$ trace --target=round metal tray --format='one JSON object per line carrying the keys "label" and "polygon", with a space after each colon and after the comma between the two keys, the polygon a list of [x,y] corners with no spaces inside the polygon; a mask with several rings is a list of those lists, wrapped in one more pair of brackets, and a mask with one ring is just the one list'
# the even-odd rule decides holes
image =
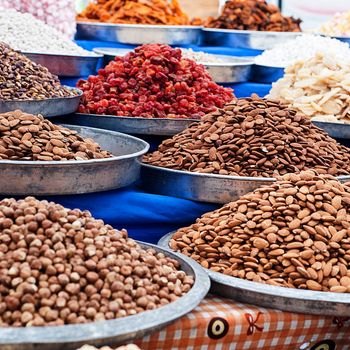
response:
{"label": "round metal tray", "polygon": [[131,134],[162,136],[172,136],[182,131],[192,123],[198,121],[194,119],[156,118],[123,117],[108,115],[84,114],[76,113],[69,116],[69,123],[76,125],[80,125],[115,131]]}
{"label": "round metal tray", "polygon": [[[218,83],[235,83],[244,82],[248,81],[251,75],[251,71],[254,61],[252,58],[235,56],[222,55],[210,54],[218,58],[220,62],[216,63],[202,62],[196,62],[200,64],[203,64],[214,81]],[[134,50],[129,49],[108,48],[95,48],[94,52],[104,55],[104,64],[106,65],[116,57],[114,56],[123,56]]]}
{"label": "round metal tray", "polygon": [[142,157],[149,149],[149,145],[144,141],[128,135],[105,130],[67,125],[62,125],[76,131],[84,138],[90,138],[100,144],[101,148],[110,151],[114,156],[110,158],[78,161],[22,161],[0,160],[0,195],[56,195],[90,193],[115,189],[126,186],[134,182],[138,179],[140,171],[140,161]]}
{"label": "round metal tray", "polygon": [[270,84],[277,81],[278,80],[283,77],[285,68],[268,66],[257,64],[252,65],[250,80],[254,82],[261,83]]}
{"label": "round metal tray", "polygon": [[273,48],[275,46],[288,40],[294,39],[303,33],[299,32],[274,32],[262,31],[240,30],[210,28],[202,28],[202,44],[210,46],[223,46],[259,50],[264,50]]}
{"label": "round metal tray", "polygon": [[92,53],[89,55],[84,56],[78,55],[61,55],[57,54],[35,53],[23,52],[23,54],[33,61],[47,68],[53,74],[57,75],[61,77],[78,77],[87,76],[95,73],[99,67],[99,62],[102,55]]}
{"label": "round metal tray", "polygon": [[181,265],[180,268],[188,274],[194,276],[195,282],[190,291],[185,295],[174,302],[154,310],[148,311],[135,315],[112,320],[83,324],[59,326],[13,328],[15,327],[4,328],[0,328],[0,348],[4,350],[71,350],[76,349],[84,344],[89,344],[97,346],[110,345],[116,345],[142,337],[149,333],[160,329],[175,320],[183,316],[194,309],[206,295],[210,287],[210,281],[203,268],[192,260],[181,255],[150,244],[139,242],[142,247],[147,249],[151,248],[179,261]]}
{"label": "round metal tray", "polygon": [[[227,298],[233,299],[239,302],[270,308],[278,309],[284,311],[303,313],[307,314],[336,316],[341,317],[348,317],[350,313],[350,294],[346,293],[342,294],[338,293],[313,291],[274,286],[269,285],[228,276],[221,273],[214,272],[208,269],[205,269],[211,280],[211,293]],[[169,248],[169,243],[174,231],[159,239],[158,245],[164,248]]]}
{"label": "round metal tray", "polygon": [[327,132],[330,136],[336,139],[350,139],[350,123],[337,123],[325,122],[313,120],[312,123],[314,124],[321,129],[322,129]]}
{"label": "round metal tray", "polygon": [[51,98],[40,100],[12,100],[8,101],[0,100],[0,113],[3,113],[19,109],[26,113],[35,114],[41,114],[46,117],[60,116],[72,113],[76,111],[79,105],[80,99],[82,95],[82,91],[78,89],[70,87],[67,87],[68,89],[76,91],[78,94],[75,96],[69,97],[55,98]]}
{"label": "round metal tray", "polygon": [[76,38],[79,39],[103,41],[112,42],[116,42],[135,45],[155,43],[173,45],[195,45],[199,43],[201,32],[201,26],[169,25],[153,25],[131,24],[118,24],[95,22],[77,22],[77,31]]}
{"label": "round metal tray", "polygon": [[[140,185],[148,192],[198,201],[205,202],[222,204],[237,200],[240,197],[262,186],[268,185],[276,180],[273,178],[253,177],[233,176],[197,173],[193,172],[176,170],[159,167],[143,163],[141,169],[141,181]],[[350,175],[338,177],[339,181],[350,181]]]}

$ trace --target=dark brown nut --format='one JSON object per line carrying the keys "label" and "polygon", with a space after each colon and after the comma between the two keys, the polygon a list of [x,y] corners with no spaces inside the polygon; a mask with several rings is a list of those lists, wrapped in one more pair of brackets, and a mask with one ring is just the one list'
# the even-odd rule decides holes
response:
{"label": "dark brown nut", "polygon": [[[205,214],[191,226],[178,230],[170,242],[170,248],[181,252],[199,262],[203,267],[232,276],[269,284],[293,288],[309,289],[317,291],[350,292],[350,242],[349,233],[350,203],[343,200],[350,197],[350,183],[343,184],[330,175],[321,175],[314,171],[309,170],[296,174],[288,174],[277,178],[276,182],[268,186],[262,187],[213,212]],[[312,212],[309,208],[315,197],[322,194],[320,205]],[[288,201],[300,209],[289,212],[283,204]],[[267,220],[262,214],[270,213]],[[172,291],[172,285],[168,283],[168,288]],[[307,198],[306,193],[313,195]]]}

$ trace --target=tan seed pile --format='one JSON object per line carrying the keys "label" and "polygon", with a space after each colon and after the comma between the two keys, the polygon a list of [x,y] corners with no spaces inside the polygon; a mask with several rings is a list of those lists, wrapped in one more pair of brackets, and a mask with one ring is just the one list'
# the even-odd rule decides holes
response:
{"label": "tan seed pile", "polygon": [[83,139],[77,132],[52,123],[40,115],[31,115],[17,110],[17,111],[0,114],[0,159],[4,160],[45,161],[86,160],[93,159],[108,158],[112,155],[107,151],[101,150],[100,146],[91,139]]}
{"label": "tan seed pile", "polygon": [[165,141],[159,146],[158,150],[145,156],[144,162],[156,166],[194,172],[257,177],[268,177],[290,173],[296,173],[309,169],[315,169],[320,173],[327,173],[333,175],[350,174],[350,153],[348,148],[340,145],[323,131],[315,126],[305,117],[281,102],[273,100],[262,99],[255,95],[250,98],[243,98],[230,102],[225,107],[203,117],[199,123],[193,124],[184,131]]}
{"label": "tan seed pile", "polygon": [[69,97],[75,96],[77,93],[61,85],[58,77],[50,73],[47,68],[44,67],[33,62],[25,56],[13,50],[7,45],[3,43],[0,43],[0,100],[40,100],[48,98]]}
{"label": "tan seed pile", "polygon": [[272,285],[319,291],[350,292],[350,183],[344,185],[330,175],[318,175],[310,170],[299,174],[287,174],[270,186],[262,187],[215,211],[205,214],[191,226],[177,231],[170,243],[171,248],[181,252],[197,261],[204,267],[231,276]]}
{"label": "tan seed pile", "polygon": [[126,230],[118,231],[98,220],[94,219],[89,212],[85,211],[67,209],[53,202],[39,201],[32,197],[28,197],[24,200],[5,199],[0,202],[0,326],[35,326],[73,324],[112,319],[136,314],[148,310],[156,309],[177,299],[189,291],[194,282],[192,277],[179,270],[179,262],[151,249],[145,250],[133,240],[128,238]]}

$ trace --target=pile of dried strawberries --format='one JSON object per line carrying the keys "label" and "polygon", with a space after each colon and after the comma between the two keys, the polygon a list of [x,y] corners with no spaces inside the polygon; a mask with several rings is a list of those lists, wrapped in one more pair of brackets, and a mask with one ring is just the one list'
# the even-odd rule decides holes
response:
{"label": "pile of dried strawberries", "polygon": [[97,76],[91,76],[86,80],[80,80],[76,86],[84,91],[79,108],[79,112],[93,114],[107,114],[121,116],[152,118],[193,118],[198,119],[202,116],[218,108],[222,108],[225,104],[235,98],[231,89],[222,87],[213,82],[203,65],[196,64],[193,60],[182,58],[181,49],[174,49],[166,45],[148,44],[139,47],[123,57],[117,57],[104,68],[99,71]]}

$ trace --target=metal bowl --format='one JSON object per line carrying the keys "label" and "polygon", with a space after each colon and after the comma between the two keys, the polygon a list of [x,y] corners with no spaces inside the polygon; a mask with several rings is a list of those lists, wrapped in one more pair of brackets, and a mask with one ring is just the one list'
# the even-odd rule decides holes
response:
{"label": "metal bowl", "polygon": [[43,53],[21,52],[31,60],[47,68],[53,74],[57,75],[61,77],[78,77],[87,76],[95,73],[99,67],[99,62],[102,57],[102,55],[92,53],[89,55],[81,56],[83,55],[64,55]]}
{"label": "metal bowl", "polygon": [[[273,178],[254,177],[232,176],[200,173],[176,170],[159,167],[143,163],[141,170],[141,181],[140,185],[148,192],[187,199],[197,201],[222,204],[237,200],[240,197],[262,186],[268,185],[277,180]],[[340,176],[338,179],[345,182],[350,180],[350,175],[348,176]]]}
{"label": "metal bowl", "polygon": [[312,120],[312,123],[329,134],[332,138],[339,139],[345,139],[349,140],[350,138],[350,123],[340,123],[326,122],[314,120]]}
{"label": "metal bowl", "polygon": [[181,118],[151,118],[129,117],[106,115],[86,114],[76,113],[69,116],[69,122],[75,125],[80,125],[115,131],[131,134],[162,136],[172,136],[182,131],[194,122],[198,120]]}
{"label": "metal bowl", "polygon": [[[201,62],[197,61],[198,64],[203,64],[212,78],[216,83],[236,83],[248,81],[248,80],[251,75],[251,69],[254,63],[253,59],[249,57],[242,57],[236,56],[222,55],[210,54],[213,56],[217,57],[218,61],[217,63]],[[129,49],[108,48],[95,48],[94,52],[104,55],[104,64],[107,65],[111,61],[117,56],[123,56],[134,50]]]}
{"label": "metal bowl", "polygon": [[223,46],[248,49],[261,50],[270,49],[279,44],[283,43],[287,40],[295,39],[295,38],[303,33],[299,32],[276,32],[262,31],[240,30],[209,28],[202,28],[202,44],[210,46]]}
{"label": "metal bowl", "polygon": [[40,114],[47,117],[59,116],[69,114],[75,112],[78,108],[81,97],[83,93],[81,90],[70,87],[66,87],[71,90],[76,91],[77,95],[72,97],[50,98],[39,100],[9,100],[11,101],[0,100],[0,113],[3,113],[19,109],[24,112],[32,114]]}
{"label": "metal bowl", "polygon": [[[209,276],[212,282],[211,287],[211,293],[240,302],[264,307],[277,309],[285,311],[318,315],[341,316],[348,317],[350,313],[350,294],[344,293],[322,292],[281,287],[269,285],[228,276],[221,273],[214,272],[208,269],[205,269]],[[169,249],[169,243],[174,232],[172,232],[161,238],[157,245]]]}
{"label": "metal bowl", "polygon": [[22,161],[0,160],[0,195],[56,195],[90,193],[115,189],[126,186],[134,182],[138,179],[140,172],[140,161],[142,157],[149,149],[149,145],[144,141],[131,136],[110,131],[76,126],[62,125],[76,131],[84,138],[90,138],[100,144],[101,148],[108,150],[115,156],[104,159],[61,161]]}
{"label": "metal bowl", "polygon": [[252,65],[250,80],[254,82],[261,83],[270,84],[277,81],[278,80],[284,76],[284,69],[286,68],[268,66],[257,64]]}
{"label": "metal bowl", "polygon": [[180,268],[188,274],[194,276],[195,282],[190,291],[185,295],[174,302],[154,310],[142,312],[142,313],[113,320],[104,321],[82,324],[59,326],[35,327],[26,327],[18,328],[12,327],[4,328],[0,328],[0,348],[3,350],[73,350],[85,344],[89,344],[97,346],[110,345],[116,345],[142,337],[149,333],[160,329],[175,320],[181,317],[194,309],[206,295],[210,287],[210,281],[207,275],[200,265],[196,263],[191,259],[184,257],[180,254],[174,253],[168,249],[164,249],[150,244],[139,242],[142,247],[147,249],[152,248],[180,262]]}
{"label": "metal bowl", "polygon": [[199,43],[202,26],[170,25],[154,25],[132,24],[118,24],[95,22],[77,22],[77,32],[76,37],[77,39],[115,42],[134,45],[155,43],[173,45],[195,45]]}

